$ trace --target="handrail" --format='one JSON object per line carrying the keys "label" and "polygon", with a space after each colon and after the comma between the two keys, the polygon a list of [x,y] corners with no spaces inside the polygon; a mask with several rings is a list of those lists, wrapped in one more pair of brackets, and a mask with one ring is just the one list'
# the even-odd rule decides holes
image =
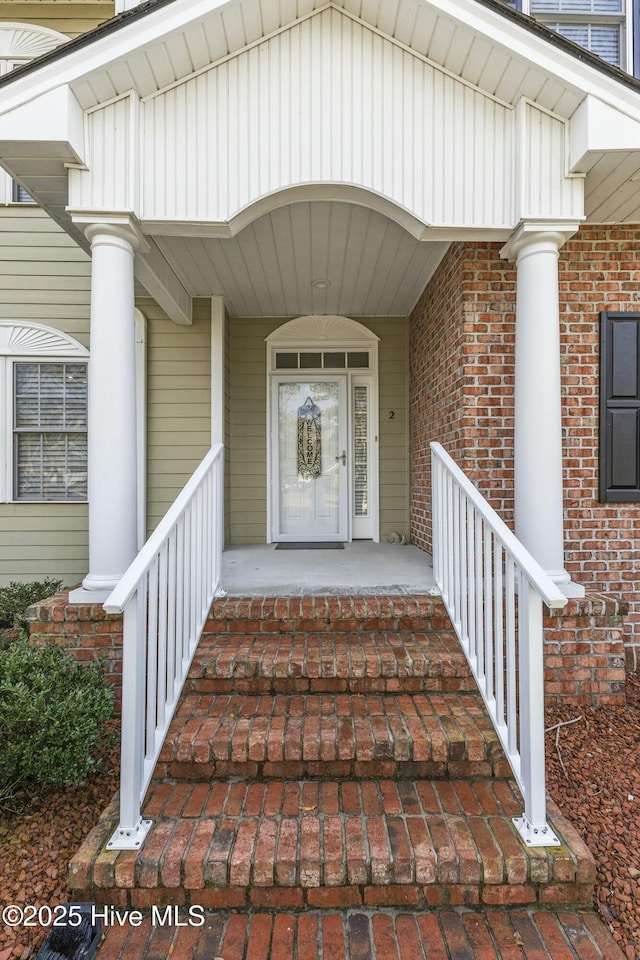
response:
{"label": "handrail", "polygon": [[527,846],[555,846],[560,842],[547,823],[544,725],[543,603],[554,609],[565,608],[568,599],[524,547],[439,443],[431,443],[433,499],[433,556],[435,580],[507,758],[523,796],[525,807],[523,817],[513,819]]}
{"label": "handrail", "polygon": [[162,519],[105,602],[104,608],[107,613],[122,613],[127,603],[131,598],[140,578],[148,569],[151,561],[172,529],[211,465],[223,450],[222,444],[217,444],[209,450]]}
{"label": "handrail", "polygon": [[220,589],[222,567],[224,491],[223,446],[219,443],[209,451],[104,604],[106,613],[123,613],[123,650],[120,815],[119,825],[107,845],[108,849],[139,849],[152,822],[141,818],[141,805],[164,741],[214,597]]}

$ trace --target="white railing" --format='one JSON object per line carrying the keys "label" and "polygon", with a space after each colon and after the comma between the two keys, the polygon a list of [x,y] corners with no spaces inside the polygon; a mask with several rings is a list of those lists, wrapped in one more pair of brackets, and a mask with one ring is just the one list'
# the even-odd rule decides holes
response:
{"label": "white railing", "polygon": [[123,613],[123,649],[120,818],[118,827],[107,845],[108,849],[139,849],[151,822],[141,818],[141,805],[171,721],[214,597],[220,591],[223,541],[223,447],[219,444],[210,450],[103,606],[107,613]]}
{"label": "white railing", "polygon": [[432,443],[433,529],[434,578],[524,799],[524,815],[513,820],[528,846],[554,846],[560,843],[547,823],[544,728],[543,603],[552,608],[563,608],[568,600],[498,516],[439,443]]}

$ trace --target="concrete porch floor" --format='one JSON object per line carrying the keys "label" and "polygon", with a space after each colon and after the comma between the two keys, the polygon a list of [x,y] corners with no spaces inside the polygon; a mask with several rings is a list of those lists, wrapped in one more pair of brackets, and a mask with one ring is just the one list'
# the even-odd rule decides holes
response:
{"label": "concrete porch floor", "polygon": [[344,544],[344,550],[275,550],[276,544],[231,546],[223,552],[223,587],[231,596],[286,596],[378,594],[427,594],[433,592],[434,583],[431,557],[415,546],[358,541]]}

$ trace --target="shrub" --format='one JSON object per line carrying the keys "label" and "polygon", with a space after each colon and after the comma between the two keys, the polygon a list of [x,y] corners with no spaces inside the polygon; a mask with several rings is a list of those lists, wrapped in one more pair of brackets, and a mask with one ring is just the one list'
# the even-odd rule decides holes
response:
{"label": "shrub", "polygon": [[78,664],[72,656],[53,643],[34,645],[26,636],[22,636],[0,651],[0,794],[6,799],[19,790],[46,786],[61,787],[80,783],[100,766],[94,754],[106,742],[106,725],[112,714],[112,692],[101,663]]}
{"label": "shrub", "polygon": [[24,618],[24,613],[29,606],[58,592],[62,586],[62,581],[49,578],[42,581],[24,583],[16,582],[10,582],[6,587],[0,587],[0,621],[4,621],[6,625],[11,627],[15,625],[28,630],[28,623]]}

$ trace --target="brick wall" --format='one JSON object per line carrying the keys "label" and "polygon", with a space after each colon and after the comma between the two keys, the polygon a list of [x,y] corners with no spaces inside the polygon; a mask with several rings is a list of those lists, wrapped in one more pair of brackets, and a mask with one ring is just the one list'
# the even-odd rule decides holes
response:
{"label": "brick wall", "polygon": [[544,621],[545,635],[545,695],[547,702],[573,703],[577,705],[590,702],[611,706],[623,705],[625,701],[625,671],[624,618],[628,607],[610,597],[591,595],[579,600],[570,600],[564,611],[547,611]]}
{"label": "brick wall", "polygon": [[61,645],[79,661],[84,662],[97,658],[102,660],[108,680],[112,683],[114,690],[114,707],[120,710],[122,683],[122,616],[106,614],[101,604],[69,604],[67,590],[32,606],[27,611],[30,635],[36,639],[51,640]]}
{"label": "brick wall", "polygon": [[[472,478],[509,525],[513,515],[513,369],[515,290],[515,267],[499,259],[500,244],[453,244],[412,314],[410,329],[411,475],[412,541],[430,550],[430,476],[427,444],[438,439]],[[564,454],[566,568],[592,593],[607,594],[629,604],[625,631],[627,663],[633,670],[640,652],[640,506],[633,504],[599,504],[598,500],[599,311],[637,309],[640,286],[640,227],[626,229],[586,226],[562,249],[559,263]]]}
{"label": "brick wall", "polygon": [[562,250],[560,262],[561,327],[563,371],[565,506],[568,569],[579,580],[599,591],[627,601],[630,609],[625,618],[628,666],[635,670],[640,650],[640,504],[602,504],[598,500],[599,330],[599,312],[603,310],[638,310],[640,227],[626,229],[587,226]]}
{"label": "brick wall", "polygon": [[440,265],[433,281],[429,284],[411,318],[410,325],[410,393],[409,410],[410,432],[410,498],[411,540],[430,551],[430,440],[439,440],[459,462],[463,463],[463,356],[464,336],[461,322],[464,307],[462,278],[464,263],[464,247],[460,243],[451,246]]}
{"label": "brick wall", "polygon": [[431,550],[430,481],[430,441],[438,440],[471,478],[507,523],[513,516],[513,412],[515,268],[499,258],[500,244],[453,244],[414,311],[410,321],[411,540],[427,550]]}

